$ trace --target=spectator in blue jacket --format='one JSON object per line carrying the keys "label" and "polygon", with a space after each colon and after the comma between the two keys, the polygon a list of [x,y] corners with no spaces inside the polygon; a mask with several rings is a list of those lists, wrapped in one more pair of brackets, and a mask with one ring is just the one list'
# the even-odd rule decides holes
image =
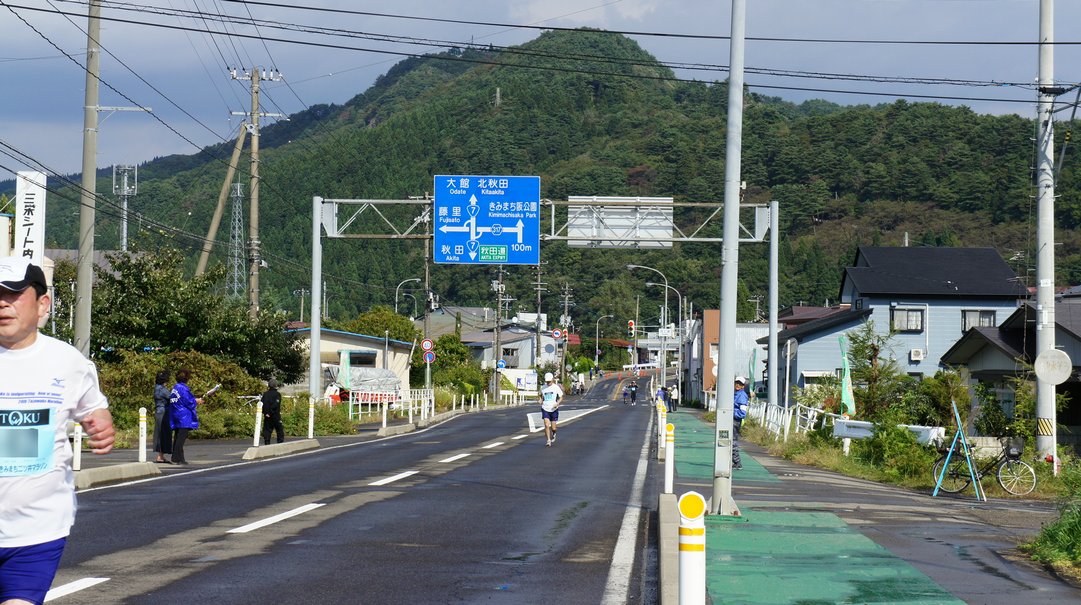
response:
{"label": "spectator in blue jacket", "polygon": [[195,398],[187,384],[191,374],[190,370],[182,369],[176,372],[177,381],[170,394],[171,421],[174,432],[173,454],[171,460],[173,464],[188,465],[183,448],[189,432],[200,427],[196,407],[203,402],[203,398]]}
{"label": "spectator in blue jacket", "polygon": [[733,414],[732,467],[736,470],[742,469],[738,443],[741,424],[746,415],[746,409],[749,400],[746,390],[746,385],[747,379],[741,376],[735,377],[734,393]]}

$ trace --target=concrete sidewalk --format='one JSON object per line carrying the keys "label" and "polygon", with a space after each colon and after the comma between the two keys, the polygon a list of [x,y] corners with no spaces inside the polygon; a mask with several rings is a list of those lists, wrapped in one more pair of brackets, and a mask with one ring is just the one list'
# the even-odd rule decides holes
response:
{"label": "concrete sidewalk", "polygon": [[[963,603],[914,567],[859,532],[831,512],[808,512],[773,501],[747,500],[756,493],[776,493],[785,489],[784,482],[756,460],[747,447],[741,449],[743,469],[735,472],[732,492],[742,515],[738,517],[706,516],[707,592],[713,603],[764,604],[797,603],[855,603],[942,604]],[[676,495],[693,490],[708,498],[712,495],[714,427],[703,422],[696,411],[686,410],[666,416],[676,427]],[[789,494],[798,504],[799,495]]]}

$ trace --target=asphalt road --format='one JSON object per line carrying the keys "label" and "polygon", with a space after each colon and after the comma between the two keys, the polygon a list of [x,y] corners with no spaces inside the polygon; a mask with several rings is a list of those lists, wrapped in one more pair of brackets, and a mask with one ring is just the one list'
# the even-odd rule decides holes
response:
{"label": "asphalt road", "polygon": [[[53,589],[106,581],[49,601],[56,603],[404,603],[649,603],[655,601],[655,487],[649,464],[642,464],[650,418],[649,407],[607,406],[606,393],[599,390],[567,402],[564,411],[582,407],[592,412],[563,426],[555,446],[546,448],[543,433],[528,434],[524,407],[464,415],[432,428],[391,439],[358,441],[305,454],[249,463],[199,467],[198,440],[189,447],[196,466],[152,480],[80,492],[78,518]],[[631,531],[618,541],[626,519],[632,519]]]}

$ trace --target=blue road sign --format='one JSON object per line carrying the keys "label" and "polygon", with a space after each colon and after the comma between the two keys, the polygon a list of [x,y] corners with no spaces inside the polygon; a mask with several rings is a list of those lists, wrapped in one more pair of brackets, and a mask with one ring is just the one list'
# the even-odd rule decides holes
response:
{"label": "blue road sign", "polygon": [[431,351],[426,351],[423,355],[423,360],[427,363],[431,363],[435,361],[436,357],[435,353]]}
{"label": "blue road sign", "polygon": [[436,175],[434,179],[434,262],[439,263],[470,264],[508,264],[535,265],[539,263],[540,197],[540,179],[536,176],[496,176]]}
{"label": "blue road sign", "polygon": [[501,359],[497,361],[497,368],[501,369],[505,369],[506,368],[506,364],[505,360]]}

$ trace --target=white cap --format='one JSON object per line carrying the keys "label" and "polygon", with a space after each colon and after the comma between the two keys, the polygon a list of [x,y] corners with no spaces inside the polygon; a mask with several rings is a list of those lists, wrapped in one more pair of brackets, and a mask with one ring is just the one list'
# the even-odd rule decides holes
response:
{"label": "white cap", "polygon": [[734,381],[745,385],[747,384],[747,380],[745,377],[741,376],[737,376]]}
{"label": "white cap", "polygon": [[545,374],[544,379],[546,382],[550,382],[554,380],[554,375],[550,372],[549,372]]}

